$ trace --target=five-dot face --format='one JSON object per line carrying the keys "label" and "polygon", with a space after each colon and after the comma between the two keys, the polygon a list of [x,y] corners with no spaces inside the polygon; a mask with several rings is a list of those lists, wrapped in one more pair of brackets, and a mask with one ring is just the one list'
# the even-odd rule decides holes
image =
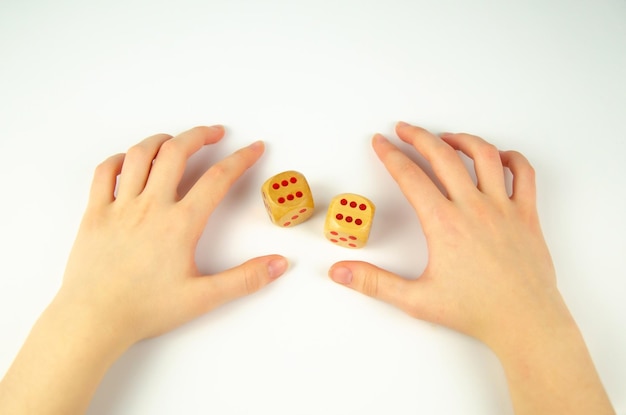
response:
{"label": "five-dot face", "polygon": [[312,215],[314,208],[313,198],[308,184],[304,176],[300,173],[296,171],[287,171],[278,174],[268,179],[262,186],[262,193],[264,204],[268,212],[271,221],[277,225],[284,227],[289,227],[301,223],[307,219]]}
{"label": "five-dot face", "polygon": [[342,194],[335,197],[330,203],[326,219],[324,233],[328,240],[335,244],[349,248],[358,248],[362,247],[366,244],[369,234],[375,210],[375,207],[371,201],[362,196],[354,194]]}

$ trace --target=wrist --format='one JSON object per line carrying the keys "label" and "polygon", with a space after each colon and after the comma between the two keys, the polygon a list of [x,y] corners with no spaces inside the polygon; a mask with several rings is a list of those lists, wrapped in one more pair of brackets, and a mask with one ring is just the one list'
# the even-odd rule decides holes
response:
{"label": "wrist", "polygon": [[73,342],[82,348],[81,344],[95,356],[99,355],[103,358],[112,362],[118,358],[137,341],[129,334],[121,330],[113,312],[107,313],[96,303],[86,298],[71,295],[61,290],[42,315],[41,319],[54,325],[59,331],[63,331],[72,336]]}
{"label": "wrist", "polygon": [[505,335],[499,336],[489,345],[500,361],[508,381],[512,400],[516,413],[523,414],[552,413],[583,414],[614,414],[610,403],[586,346],[583,336],[571,315],[563,302],[562,307],[555,307],[548,313],[539,313],[535,310],[529,311],[527,318],[520,319],[510,326]]}
{"label": "wrist", "polygon": [[123,354],[130,344],[110,330],[90,307],[85,307],[60,293],[45,310],[33,327],[24,345],[0,385],[0,413],[15,413],[62,414],[84,412],[99,383],[112,364]]}
{"label": "wrist", "polygon": [[524,301],[520,307],[510,307],[507,312],[492,317],[491,329],[481,340],[500,358],[504,357],[511,353],[518,354],[523,350],[539,347],[543,344],[557,341],[562,336],[580,336],[579,330],[563,299],[558,291],[554,291],[553,295],[549,296],[543,301]]}

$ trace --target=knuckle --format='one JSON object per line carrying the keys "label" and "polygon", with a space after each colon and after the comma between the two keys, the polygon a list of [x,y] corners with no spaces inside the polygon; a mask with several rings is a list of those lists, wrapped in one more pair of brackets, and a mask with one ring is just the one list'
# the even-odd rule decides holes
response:
{"label": "knuckle", "polygon": [[160,147],[158,151],[158,155],[162,157],[164,156],[169,158],[170,157],[177,158],[182,155],[183,150],[179,142],[175,140],[168,140],[163,143]]}
{"label": "knuckle", "polygon": [[112,168],[112,164],[109,159],[107,159],[96,166],[94,170],[94,176],[97,177],[101,177],[108,174]]}
{"label": "knuckle", "polygon": [[415,139],[419,139],[423,137],[424,136],[429,136],[432,134],[427,130],[419,126],[412,125],[410,126],[409,127],[409,131],[412,137],[410,138]]}
{"label": "knuckle", "polygon": [[243,290],[246,295],[251,294],[259,290],[262,286],[261,282],[261,278],[256,270],[246,267],[243,271],[243,286],[244,284]]}
{"label": "knuckle", "polygon": [[509,150],[505,153],[508,153],[512,159],[517,159],[524,158],[524,157],[519,151],[515,150]]}
{"label": "knuckle", "polygon": [[514,150],[510,150],[505,153],[508,155],[508,158],[512,164],[520,165],[525,164],[529,164],[525,157],[519,152]]}
{"label": "knuckle", "polygon": [[400,173],[404,175],[404,174],[413,175],[415,172],[415,165],[411,162],[407,160],[405,160],[397,164],[397,168],[399,172]]}
{"label": "knuckle", "polygon": [[242,148],[233,153],[224,159],[219,163],[215,166],[219,165],[222,175],[233,176],[238,176],[253,164],[253,161],[250,156],[249,148]]}
{"label": "knuckle", "polygon": [[463,132],[458,134],[458,136],[462,138],[464,140],[468,140],[476,142],[487,143],[483,138],[476,135],[465,132]]}
{"label": "knuckle", "polygon": [[368,296],[372,297],[377,298],[379,293],[379,277],[377,273],[373,271],[367,271],[363,276],[361,283],[361,292]]}
{"label": "knuckle", "polygon": [[418,173],[418,168],[415,163],[408,159],[404,157],[396,160],[391,160],[394,162],[395,168],[400,178],[401,177],[405,177],[410,180],[415,177]]}
{"label": "knuckle", "polygon": [[209,168],[208,173],[212,180],[220,180],[227,176],[228,176],[230,170],[224,161],[222,161],[216,164],[215,164]]}
{"label": "knuckle", "polygon": [[534,179],[536,174],[536,170],[535,169],[530,163],[526,162],[523,162],[521,168],[522,172],[521,172],[526,178],[530,179]]}
{"label": "knuckle", "polygon": [[520,173],[526,176],[534,178],[535,174],[535,170],[528,160],[524,155],[517,151],[511,150],[513,151],[506,152],[509,154],[510,164],[514,164],[516,170]]}
{"label": "knuckle", "polygon": [[251,163],[249,155],[250,155],[249,148],[242,148],[233,153],[231,157],[233,164],[241,166],[249,167]]}
{"label": "knuckle", "polygon": [[459,158],[457,152],[450,146],[443,143],[434,147],[431,151],[431,159],[437,159],[441,160],[445,162],[451,162]]}
{"label": "knuckle", "polygon": [[95,167],[94,172],[94,177],[100,177],[107,176],[112,173],[119,169],[118,165],[119,165],[118,161],[126,156],[123,154],[117,154],[112,156],[101,162]]}
{"label": "knuckle", "polygon": [[141,160],[152,156],[148,149],[144,145],[140,144],[136,144],[129,148],[126,154],[126,157],[130,159],[137,159]]}
{"label": "knuckle", "polygon": [[498,148],[493,144],[486,142],[482,142],[478,147],[478,151],[481,156],[485,159],[491,161],[500,159],[500,154]]}

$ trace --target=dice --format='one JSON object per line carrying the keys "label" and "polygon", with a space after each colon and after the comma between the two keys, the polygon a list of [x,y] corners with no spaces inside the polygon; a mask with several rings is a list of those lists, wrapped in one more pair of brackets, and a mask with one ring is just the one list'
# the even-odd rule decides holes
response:
{"label": "dice", "polygon": [[314,202],[310,188],[305,178],[301,173],[292,170],[280,173],[270,178],[263,184],[261,189],[263,201],[271,221],[275,224],[282,227],[291,227],[303,222],[310,218],[314,211]]}
{"label": "dice", "polygon": [[349,193],[345,193],[336,196],[330,203],[325,221],[324,232],[327,239],[337,245],[349,248],[361,248],[367,243],[375,211],[375,206],[371,201],[364,197],[359,195]]}

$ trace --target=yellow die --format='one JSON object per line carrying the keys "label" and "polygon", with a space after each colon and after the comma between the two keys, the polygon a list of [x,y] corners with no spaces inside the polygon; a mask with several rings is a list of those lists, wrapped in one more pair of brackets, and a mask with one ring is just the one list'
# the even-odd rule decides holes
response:
{"label": "yellow die", "polygon": [[347,193],[336,196],[330,203],[325,222],[324,231],[326,238],[335,244],[349,248],[361,248],[367,243],[375,211],[375,206],[371,201],[364,197],[354,194]]}
{"label": "yellow die", "polygon": [[262,186],[262,195],[265,206],[272,222],[277,225],[283,227],[288,227],[296,225],[305,221],[310,218],[314,210],[314,203],[311,191],[305,177],[300,173],[296,171],[285,171],[274,176],[267,180]]}

